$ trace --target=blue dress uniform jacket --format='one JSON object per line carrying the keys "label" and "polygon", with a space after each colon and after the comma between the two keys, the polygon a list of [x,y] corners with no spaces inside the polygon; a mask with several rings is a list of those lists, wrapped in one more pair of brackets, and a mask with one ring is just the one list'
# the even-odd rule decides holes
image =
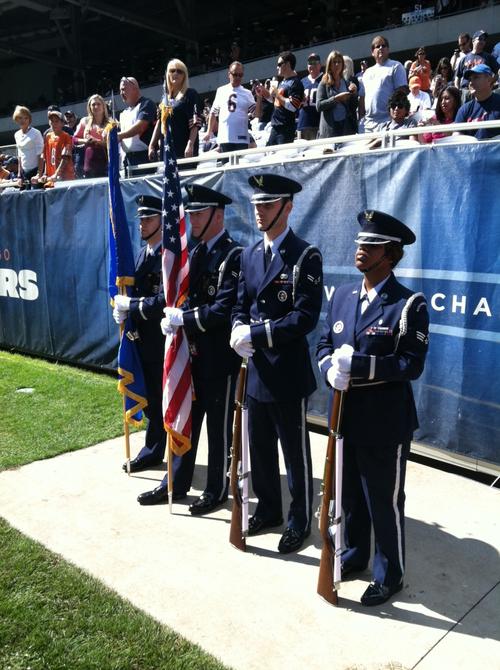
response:
{"label": "blue dress uniform jacket", "polygon": [[428,344],[428,315],[425,297],[420,293],[414,293],[403,286],[391,274],[377,296],[361,315],[359,296],[362,282],[344,285],[337,288],[329,304],[326,323],[317,348],[317,357],[321,372],[325,375],[332,364],[330,355],[345,342],[354,347],[351,369],[351,384],[344,398],[344,411],[341,430],[344,437],[343,506],[345,517],[345,550],[341,558],[346,566],[364,570],[370,557],[370,541],[372,525],[375,533],[375,551],[373,563],[373,580],[391,588],[401,585],[404,572],[405,538],[404,529],[404,487],[406,467],[412,433],[419,426],[410,381],[419,377],[423,370]]}
{"label": "blue dress uniform jacket", "polygon": [[130,313],[138,334],[137,343],[145,380],[148,404],[145,410],[148,421],[146,432],[145,445],[136,458],[146,466],[161,463],[165,452],[166,436],[163,425],[162,400],[162,377],[165,339],[161,331],[160,324],[165,303],[162,281],[161,246],[152,254],[147,255],[147,246],[143,246],[137,259],[135,271],[135,283],[133,287],[130,305]]}
{"label": "blue dress uniform jacket", "polygon": [[288,527],[302,533],[310,531],[313,488],[309,437],[306,425],[307,396],[316,388],[306,337],[317,325],[322,301],[322,261],[320,252],[289,230],[266,271],[263,241],[243,251],[238,289],[238,300],[233,313],[233,323],[250,324],[252,344],[256,352],[249,360],[247,382],[250,451],[253,489],[258,499],[255,515],[276,525],[283,517],[277,442],[279,438],[283,451],[287,472],[288,483],[292,499],[288,515]]}
{"label": "blue dress uniform jacket", "polygon": [[[415,294],[397,281],[392,273],[378,295],[361,316],[359,309],[360,282],[339,286],[335,291],[328,307],[326,322],[317,349],[317,358],[326,383],[326,373],[332,364],[329,356],[344,343],[350,344],[355,350],[352,360],[351,375],[352,383],[344,402],[343,431],[351,441],[363,442],[368,439],[396,443],[409,438],[418,426],[416,411],[410,381],[419,377],[423,370],[428,344],[428,325],[429,321],[425,297],[421,294]],[[406,318],[402,324],[403,312]]]}
{"label": "blue dress uniform jacket", "polygon": [[237,303],[233,311],[233,323],[251,324],[251,335],[256,354],[249,360],[247,391],[249,395],[262,402],[270,402],[308,397],[315,389],[316,385],[310,359],[306,335],[314,329],[318,321],[322,300],[322,259],[319,251],[297,236],[290,230],[265,272],[264,241],[245,249],[242,254]]}
{"label": "blue dress uniform jacket", "polygon": [[192,410],[192,434],[191,449],[175,465],[174,491],[182,495],[190,490],[193,475],[200,432],[204,416],[207,420],[208,450],[207,481],[204,493],[209,493],[218,501],[224,500],[227,495],[230,445],[232,441],[232,424],[235,386],[241,359],[229,345],[231,326],[231,312],[236,300],[237,283],[239,273],[241,247],[225,232],[216,242],[208,254],[204,254],[205,244],[198,244],[192,251],[190,262],[190,281],[189,298],[184,308],[184,328],[190,344],[194,398]]}
{"label": "blue dress uniform jacket", "polygon": [[241,359],[229,345],[231,329],[231,313],[236,301],[237,284],[240,267],[240,256],[242,248],[225,232],[216,242],[208,254],[199,259],[204,245],[199,244],[192,250],[190,264],[190,280],[189,299],[184,307],[184,328],[190,343],[192,358],[192,377],[207,379],[226,376],[228,374],[236,374],[241,363]]}

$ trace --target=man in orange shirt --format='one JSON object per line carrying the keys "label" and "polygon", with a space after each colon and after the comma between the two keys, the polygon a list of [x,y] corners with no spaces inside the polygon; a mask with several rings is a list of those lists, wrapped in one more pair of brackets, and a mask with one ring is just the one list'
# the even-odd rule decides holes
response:
{"label": "man in orange shirt", "polygon": [[37,175],[31,179],[33,184],[44,184],[61,180],[67,180],[76,179],[75,174],[72,157],[73,145],[71,136],[63,130],[64,118],[61,112],[52,109],[48,114],[49,125],[51,130],[45,134],[43,155],[45,167],[43,175]]}

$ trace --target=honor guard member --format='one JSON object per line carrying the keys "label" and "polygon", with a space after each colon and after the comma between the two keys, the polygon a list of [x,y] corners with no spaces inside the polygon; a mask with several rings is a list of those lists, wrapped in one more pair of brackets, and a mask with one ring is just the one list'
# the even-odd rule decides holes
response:
{"label": "honor guard member", "polygon": [[[137,200],[141,239],[147,243],[141,249],[135,266],[135,280],[131,297],[119,295],[115,296],[114,319],[119,323],[126,319],[129,311],[136,328],[138,350],[142,366],[146,388],[147,404],[145,411],[148,421],[144,446],[136,457],[130,461],[130,472],[136,472],[160,464],[165,456],[166,435],[163,425],[162,402],[162,383],[164,348],[165,339],[161,331],[160,323],[165,305],[162,281],[161,252],[162,234],[161,220],[162,202],[160,198],[148,195],[138,195]],[[126,471],[126,463],[122,467]]]}
{"label": "honor guard member", "polygon": [[316,327],[322,303],[322,260],[320,251],[295,235],[288,225],[288,219],[293,207],[292,196],[301,190],[300,184],[284,177],[268,174],[250,177],[249,183],[255,192],[251,199],[255,207],[255,216],[258,229],[264,233],[264,238],[242,252],[237,303],[233,311],[233,327],[230,344],[242,357],[249,357],[247,387],[247,396],[249,415],[249,437],[253,488],[258,500],[257,508],[249,521],[249,535],[254,535],[265,529],[281,525],[283,521],[277,443],[278,437],[283,450],[292,500],[288,516],[287,527],[277,548],[282,554],[299,550],[310,531],[313,488],[309,437],[306,425],[307,398],[316,388],[306,336]]}
{"label": "honor guard member", "polygon": [[346,391],[342,423],[344,439],[343,506],[345,517],[345,550],[342,556],[342,576],[365,570],[370,558],[371,529],[373,525],[375,540],[375,551],[372,568],[373,580],[360,599],[363,605],[380,605],[402,589],[405,552],[404,517],[404,488],[406,464],[413,432],[419,426],[410,381],[422,375],[428,344],[428,315],[425,297],[406,288],[395,279],[393,269],[403,256],[403,247],[416,241],[413,232],[397,219],[379,211],[364,211],[357,216],[362,229],[356,240],[355,266],[364,276],[364,280],[337,287],[327,309],[327,319],[317,350],[319,368],[330,387]]}
{"label": "honor guard member", "polygon": [[[182,309],[167,306],[161,328],[166,334],[171,328],[183,327],[189,340],[194,391],[192,410],[192,434],[191,449],[174,462],[174,496],[177,500],[185,498],[191,486],[200,432],[204,416],[207,420],[208,446],[208,469],[205,491],[188,507],[192,515],[200,515],[210,512],[225,502],[228,494],[229,455],[232,439],[232,423],[236,380],[241,360],[229,345],[232,309],[235,304],[241,248],[224,229],[224,207],[232,202],[230,198],[215,190],[196,184],[186,186],[188,197],[185,210],[190,216],[191,236],[199,242],[190,255],[189,298]],[[152,491],[141,494],[138,499],[141,504],[154,504],[168,499],[168,483],[166,477],[161,485]]]}

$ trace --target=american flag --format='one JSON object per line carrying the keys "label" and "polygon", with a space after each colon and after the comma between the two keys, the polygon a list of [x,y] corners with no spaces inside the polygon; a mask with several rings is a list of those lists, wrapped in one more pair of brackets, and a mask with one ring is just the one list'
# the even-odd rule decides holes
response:
{"label": "american flag", "polygon": [[[170,117],[166,117],[165,131],[162,226],[163,230],[162,270],[166,303],[167,307],[180,307],[187,297],[189,285],[189,266],[185,220],[175,153],[171,139],[171,128]],[[191,421],[192,387],[190,357],[187,339],[183,328],[178,328],[166,338],[163,374],[163,412],[165,429],[172,437],[171,446],[175,454],[181,455],[191,448]]]}

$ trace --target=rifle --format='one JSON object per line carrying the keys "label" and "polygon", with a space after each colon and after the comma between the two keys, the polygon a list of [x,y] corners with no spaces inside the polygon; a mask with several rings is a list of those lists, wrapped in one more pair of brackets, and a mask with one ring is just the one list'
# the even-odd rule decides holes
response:
{"label": "rifle", "polygon": [[[243,359],[238,378],[236,397],[236,403],[233,428],[233,436],[231,450],[231,461],[230,482],[233,501],[229,541],[236,548],[242,551],[246,551],[246,542],[245,538],[248,531],[248,495],[244,493],[248,483],[248,469],[246,465],[247,429],[245,398],[246,394],[247,359]],[[245,502],[246,504],[246,520],[245,515]]]}
{"label": "rifle", "polygon": [[337,605],[338,601],[337,591],[339,590],[341,581],[341,555],[343,543],[342,532],[342,508],[341,504],[342,490],[342,470],[343,438],[340,432],[344,397],[344,391],[334,390],[331,414],[329,424],[328,439],[323,480],[321,490],[322,499],[319,511],[319,528],[323,543],[322,547],[318,580],[317,593],[330,604]]}

